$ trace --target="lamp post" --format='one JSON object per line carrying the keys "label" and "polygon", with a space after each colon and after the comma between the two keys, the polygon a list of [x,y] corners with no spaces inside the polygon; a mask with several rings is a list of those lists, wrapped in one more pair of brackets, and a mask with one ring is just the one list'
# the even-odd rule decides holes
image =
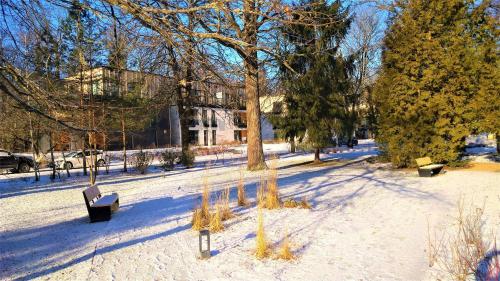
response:
{"label": "lamp post", "polygon": [[210,249],[210,234],[209,230],[205,229],[199,231],[199,247],[200,255],[202,259],[206,259],[210,257],[211,256]]}

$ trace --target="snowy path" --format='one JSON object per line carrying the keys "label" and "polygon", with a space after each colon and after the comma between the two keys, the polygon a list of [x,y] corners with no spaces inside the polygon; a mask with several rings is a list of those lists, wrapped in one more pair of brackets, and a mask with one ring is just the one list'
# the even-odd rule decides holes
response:
{"label": "snowy path", "polygon": [[[0,279],[101,280],[324,280],[431,280],[426,256],[427,220],[434,226],[446,225],[456,213],[456,202],[462,196],[473,199],[479,205],[486,204],[486,227],[493,230],[500,238],[500,173],[486,172],[452,171],[434,178],[418,178],[415,172],[395,172],[362,162],[360,157],[374,153],[373,149],[361,146],[362,151],[336,155],[345,160],[318,167],[294,164],[310,159],[311,155],[290,156],[284,153],[280,159],[279,184],[282,198],[307,196],[314,207],[310,210],[296,209],[283,209],[264,212],[266,236],[277,246],[287,230],[298,259],[290,263],[271,259],[260,261],[251,256],[255,244],[256,208],[233,208],[239,216],[226,222],[226,231],[212,235],[213,258],[203,261],[197,259],[197,234],[190,229],[191,211],[198,200],[204,169],[200,167],[189,170],[165,173],[156,171],[146,175],[125,175],[117,173],[100,178],[99,188],[104,192],[119,192],[121,207],[109,222],[89,224],[81,192],[86,185],[82,177],[52,184],[48,182],[35,187],[21,181],[9,186],[4,182],[0,191]],[[216,166],[209,170],[209,181],[214,192],[228,185],[234,187],[239,177],[239,164],[226,167]],[[255,198],[255,185],[262,172],[246,173],[247,193],[251,199]]]}

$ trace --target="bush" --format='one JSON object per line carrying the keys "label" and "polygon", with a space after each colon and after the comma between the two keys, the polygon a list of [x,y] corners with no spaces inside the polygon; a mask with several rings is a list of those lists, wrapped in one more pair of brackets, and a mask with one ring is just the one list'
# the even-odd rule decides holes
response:
{"label": "bush", "polygon": [[161,165],[164,170],[166,171],[170,171],[174,169],[176,163],[179,162],[180,155],[179,154],[179,153],[169,150],[165,150],[165,151],[161,153],[160,158]]}
{"label": "bush", "polygon": [[[428,255],[430,267],[436,266],[452,280],[462,281],[469,280],[473,276],[478,280],[497,280],[487,278],[489,273],[493,273],[498,260],[492,260],[493,264],[484,264],[486,256],[490,253],[495,251],[496,247],[495,239],[486,236],[483,232],[484,218],[483,220],[484,208],[479,208],[471,204],[469,208],[465,208],[463,198],[458,202],[458,215],[454,224],[455,228],[448,228],[452,232],[435,233],[433,238],[431,238],[430,231],[430,226],[428,226]],[[493,265],[493,269],[488,267]]]}
{"label": "bush", "polygon": [[134,154],[130,157],[130,162],[141,174],[145,174],[145,173],[152,162],[153,158],[154,158],[153,154],[149,152],[145,152],[141,150],[140,151]]}
{"label": "bush", "polygon": [[191,150],[186,150],[188,151],[183,151],[181,157],[181,163],[188,168],[189,168],[193,167],[195,159],[195,153]]}

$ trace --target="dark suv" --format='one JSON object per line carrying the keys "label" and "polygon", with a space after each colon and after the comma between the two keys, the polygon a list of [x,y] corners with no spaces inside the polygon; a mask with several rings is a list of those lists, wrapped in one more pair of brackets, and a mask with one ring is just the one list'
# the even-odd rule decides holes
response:
{"label": "dark suv", "polygon": [[31,158],[22,156],[18,156],[14,155],[10,152],[5,150],[0,150],[0,170],[9,170],[12,172],[29,172],[31,168],[35,167],[34,166],[34,162]]}

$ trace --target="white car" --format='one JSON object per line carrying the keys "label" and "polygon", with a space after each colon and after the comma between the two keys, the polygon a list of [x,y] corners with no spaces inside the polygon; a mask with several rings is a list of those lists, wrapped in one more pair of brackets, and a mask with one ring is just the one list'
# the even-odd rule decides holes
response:
{"label": "white car", "polygon": [[[83,153],[80,151],[71,152],[65,155],[65,159],[62,157],[55,159],[55,164],[57,168],[62,169],[69,168],[67,169],[78,168],[83,167]],[[106,166],[106,161],[103,155],[102,151],[92,151],[92,156],[97,158],[96,159],[97,166]],[[90,149],[85,151],[86,157],[86,164],[88,168],[90,166],[91,158],[91,153]]]}

